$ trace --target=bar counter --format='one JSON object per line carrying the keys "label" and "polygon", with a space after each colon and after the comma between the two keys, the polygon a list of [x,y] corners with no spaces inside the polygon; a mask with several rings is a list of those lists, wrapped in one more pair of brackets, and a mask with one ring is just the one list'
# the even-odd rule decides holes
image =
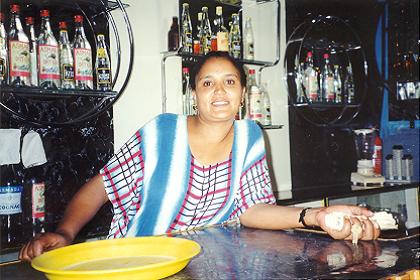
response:
{"label": "bar counter", "polygon": [[[420,255],[418,235],[397,241],[386,240],[382,239],[375,241],[360,241],[356,247],[348,241],[341,241],[335,240],[324,234],[300,231],[277,231],[253,229],[230,225],[225,227],[214,227],[176,235],[180,237],[187,238],[198,242],[203,249],[198,256],[194,257],[185,269],[167,279],[177,280],[184,279],[377,279],[414,269],[419,269],[419,259]],[[46,279],[43,274],[31,268],[30,264],[21,262],[12,264],[1,266],[1,279],[19,280],[24,279]]]}

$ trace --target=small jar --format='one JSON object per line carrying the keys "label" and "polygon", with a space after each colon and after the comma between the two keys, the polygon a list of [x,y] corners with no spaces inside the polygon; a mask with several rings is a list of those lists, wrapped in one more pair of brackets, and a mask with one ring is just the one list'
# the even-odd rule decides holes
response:
{"label": "small jar", "polygon": [[395,176],[397,180],[402,180],[402,160],[403,150],[403,146],[399,145],[395,145],[392,147],[393,161],[393,174],[395,179]]}
{"label": "small jar", "polygon": [[394,180],[393,165],[393,155],[389,154],[385,157],[385,178],[388,180]]}
{"label": "small jar", "polygon": [[413,157],[409,154],[405,154],[402,158],[402,179],[404,180],[411,181],[411,180],[413,176]]}

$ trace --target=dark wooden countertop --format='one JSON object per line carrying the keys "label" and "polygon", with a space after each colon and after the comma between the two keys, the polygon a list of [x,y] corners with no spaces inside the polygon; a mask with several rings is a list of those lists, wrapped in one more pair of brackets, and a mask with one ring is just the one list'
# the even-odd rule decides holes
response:
{"label": "dark wooden countertop", "polygon": [[[167,279],[331,279],[376,279],[419,267],[419,236],[399,241],[359,241],[358,245],[354,246],[348,241],[338,241],[321,234],[298,231],[277,231],[252,229],[236,226],[215,227],[177,235],[198,242],[202,247],[201,253],[191,260],[187,268]],[[34,270],[26,263],[16,263],[0,267],[2,279],[8,279],[12,280],[21,279],[45,279],[42,274]]]}

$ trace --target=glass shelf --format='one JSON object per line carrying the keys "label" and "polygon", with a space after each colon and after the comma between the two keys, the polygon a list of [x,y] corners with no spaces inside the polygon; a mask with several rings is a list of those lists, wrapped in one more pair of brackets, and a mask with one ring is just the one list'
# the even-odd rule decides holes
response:
{"label": "glass shelf", "polygon": [[296,107],[310,107],[314,109],[320,109],[339,108],[345,108],[343,107],[350,108],[356,108],[360,107],[360,104],[346,104],[328,103],[297,103],[293,105]]}
{"label": "glass shelf", "polygon": [[283,125],[260,125],[261,128],[266,130],[275,129],[279,129],[283,128]]}
{"label": "glass shelf", "polygon": [[86,97],[109,98],[115,98],[119,94],[115,91],[108,91],[88,90],[66,89],[46,89],[38,87],[21,87],[7,86],[1,85],[0,89],[2,96],[7,93],[8,94],[12,94],[24,97],[36,98],[38,99],[51,98],[74,97]]}
{"label": "glass shelf", "polygon": [[[198,55],[187,53],[185,53],[181,51],[166,51],[160,53],[165,57],[178,56],[183,58],[183,62],[188,63],[197,63],[197,61],[205,57],[203,56],[205,55]],[[267,61],[253,60],[241,59],[237,59],[235,60],[243,64],[247,64],[261,66],[267,66],[275,64],[273,63],[275,62]]]}

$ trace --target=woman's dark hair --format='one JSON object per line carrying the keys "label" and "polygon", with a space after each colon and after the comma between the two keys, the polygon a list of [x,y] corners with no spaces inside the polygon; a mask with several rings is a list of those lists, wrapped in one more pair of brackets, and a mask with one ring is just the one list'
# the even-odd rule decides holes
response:
{"label": "woman's dark hair", "polygon": [[228,52],[222,51],[212,51],[203,57],[205,58],[200,58],[193,68],[191,73],[190,80],[191,87],[194,91],[196,88],[196,77],[205,63],[210,59],[213,58],[224,58],[228,60],[232,63],[239,73],[240,75],[240,81],[242,86],[245,87],[246,85],[246,75],[242,64],[238,62],[233,58],[230,56]]}

